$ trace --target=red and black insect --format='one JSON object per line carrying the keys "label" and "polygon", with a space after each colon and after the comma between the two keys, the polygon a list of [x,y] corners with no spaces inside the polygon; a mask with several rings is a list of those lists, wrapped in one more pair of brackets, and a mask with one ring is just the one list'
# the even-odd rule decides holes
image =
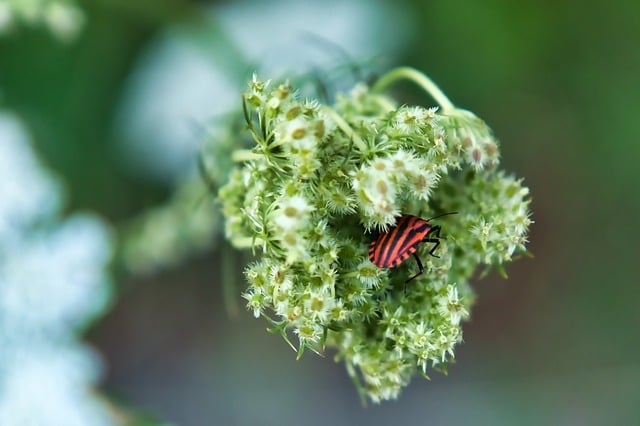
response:
{"label": "red and black insect", "polygon": [[424,271],[422,263],[416,253],[415,253],[419,244],[425,242],[435,244],[428,253],[432,256],[439,257],[433,253],[440,244],[440,226],[432,226],[429,221],[439,217],[451,214],[455,214],[458,212],[450,212],[425,220],[416,216],[410,215],[403,215],[394,227],[379,235],[377,239],[372,242],[369,251],[369,257],[372,263],[381,268],[393,268],[397,266],[407,259],[410,255],[414,256],[418,264],[419,272],[405,281],[405,284],[420,276]]}

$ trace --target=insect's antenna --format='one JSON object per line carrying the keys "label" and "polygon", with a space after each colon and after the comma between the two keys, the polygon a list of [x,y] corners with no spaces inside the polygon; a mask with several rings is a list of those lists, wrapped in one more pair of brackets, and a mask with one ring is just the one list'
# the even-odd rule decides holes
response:
{"label": "insect's antenna", "polygon": [[448,213],[443,213],[439,215],[437,215],[426,220],[427,222],[432,220],[438,218],[449,215],[458,214],[458,212],[446,212]]}

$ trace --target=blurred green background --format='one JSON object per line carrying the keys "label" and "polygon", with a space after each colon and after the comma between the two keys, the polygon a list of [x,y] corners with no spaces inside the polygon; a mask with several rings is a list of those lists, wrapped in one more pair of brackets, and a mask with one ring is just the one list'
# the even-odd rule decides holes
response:
{"label": "blurred green background", "polygon": [[[96,210],[118,227],[168,198],[181,173],[191,167],[203,124],[236,105],[252,68],[283,70],[344,63],[344,56],[299,35],[314,32],[344,49],[352,60],[373,59],[378,72],[397,65],[410,65],[428,73],[458,106],[472,110],[489,123],[502,144],[502,167],[524,178],[532,193],[533,220],[529,248],[534,255],[507,266],[508,281],[494,274],[475,281],[478,298],[448,377],[434,374],[431,383],[417,377],[397,401],[363,408],[342,364],[307,353],[299,362],[281,338],[265,333],[267,323],[244,311],[229,317],[220,285],[222,244],[181,264],[144,277],[116,274],[117,296],[111,311],[89,332],[88,338],[103,354],[107,368],[102,389],[109,395],[179,425],[257,425],[424,424],[559,425],[640,424],[640,314],[639,245],[640,189],[640,2],[618,0],[596,3],[573,1],[510,2],[461,0],[329,3],[320,9],[311,2],[214,2],[179,0],[94,0],[79,4],[86,14],[86,26],[73,43],[59,43],[44,29],[23,28],[0,38],[0,90],[2,107],[18,113],[29,127],[40,156],[67,184],[70,210]],[[407,101],[431,103],[413,87],[400,85],[397,89]]]}

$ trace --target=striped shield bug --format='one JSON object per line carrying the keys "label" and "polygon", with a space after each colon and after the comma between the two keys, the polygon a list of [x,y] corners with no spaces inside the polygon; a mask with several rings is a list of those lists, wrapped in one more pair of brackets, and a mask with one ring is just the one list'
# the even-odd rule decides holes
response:
{"label": "striped shield bug", "polygon": [[396,225],[387,231],[379,235],[378,238],[371,242],[369,253],[369,258],[373,264],[381,268],[393,268],[397,266],[407,259],[412,254],[417,262],[420,271],[405,281],[405,284],[420,276],[425,271],[420,258],[415,254],[419,244],[425,242],[435,244],[428,253],[434,257],[439,257],[433,253],[440,244],[440,226],[433,226],[428,222],[433,219],[452,214],[457,214],[457,212],[448,212],[425,220],[419,217],[411,215],[406,215],[401,216]]}

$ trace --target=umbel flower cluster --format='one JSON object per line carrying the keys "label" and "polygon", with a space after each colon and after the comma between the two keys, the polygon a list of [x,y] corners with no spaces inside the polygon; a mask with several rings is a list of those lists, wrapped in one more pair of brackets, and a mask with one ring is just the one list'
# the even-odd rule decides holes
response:
{"label": "umbel flower cluster", "polygon": [[[226,238],[237,248],[253,248],[258,258],[244,271],[249,285],[243,295],[255,317],[264,317],[301,356],[306,348],[320,354],[332,347],[363,396],[375,401],[394,399],[417,371],[425,376],[431,367],[444,372],[452,361],[456,345],[462,341],[461,321],[467,319],[474,296],[468,280],[480,264],[500,268],[518,252],[524,252],[529,223],[528,189],[517,179],[499,170],[499,147],[489,127],[471,112],[456,108],[427,77],[412,69],[401,67],[384,76],[372,87],[359,84],[329,107],[316,100],[303,99],[289,83],[278,84],[253,77],[243,98],[245,117],[254,146],[233,152],[234,166],[218,194],[223,206]],[[429,222],[442,226],[442,240],[433,257],[428,254],[433,244],[421,243],[417,253],[424,265],[424,273],[406,285],[405,281],[418,270],[411,258],[394,269],[380,269],[368,259],[369,245],[381,233],[388,232],[402,215],[409,214],[426,219],[446,212],[458,212]],[[439,104],[439,108],[400,105],[382,91],[399,79],[411,79],[430,93]]]}

